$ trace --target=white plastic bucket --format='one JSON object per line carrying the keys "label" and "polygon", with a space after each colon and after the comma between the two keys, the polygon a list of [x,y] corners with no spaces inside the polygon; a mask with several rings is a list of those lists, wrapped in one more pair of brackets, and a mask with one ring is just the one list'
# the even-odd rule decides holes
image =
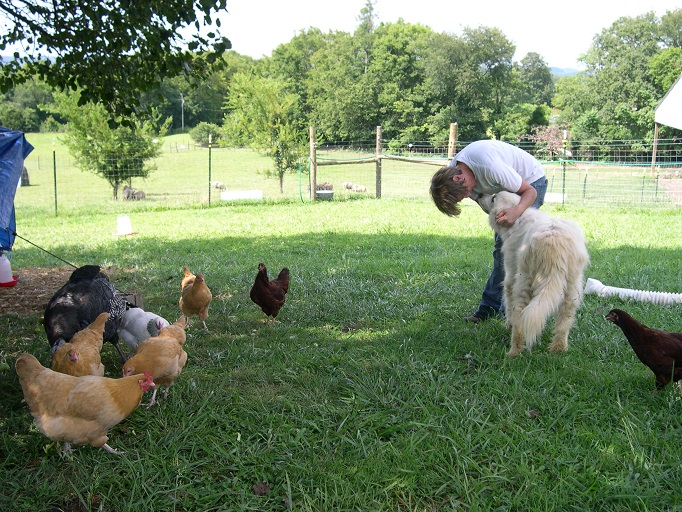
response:
{"label": "white plastic bucket", "polygon": [[131,219],[126,215],[118,215],[117,220],[117,230],[116,235],[121,236],[130,235],[135,233],[132,228]]}
{"label": "white plastic bucket", "polygon": [[10,262],[4,253],[0,257],[0,284],[9,283],[15,281],[12,273]]}

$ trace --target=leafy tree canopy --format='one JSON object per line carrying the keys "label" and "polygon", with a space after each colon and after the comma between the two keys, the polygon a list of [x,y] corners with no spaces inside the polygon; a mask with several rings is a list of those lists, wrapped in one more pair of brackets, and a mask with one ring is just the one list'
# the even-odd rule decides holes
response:
{"label": "leafy tree canopy", "polygon": [[[226,7],[226,0],[154,0],[137,2],[128,0],[0,0],[0,12],[4,19],[0,26],[0,52],[14,51],[14,59],[2,63],[0,70],[0,91],[4,92],[36,75],[57,90],[80,90],[80,106],[90,102],[101,102],[112,116],[126,116],[134,112],[140,104],[140,92],[158,87],[163,78],[182,74],[194,78],[204,77],[214,65],[223,61],[219,58],[231,45],[230,41],[212,30],[202,35],[201,26],[213,27],[212,14]],[[185,38],[191,26],[196,30]],[[221,25],[216,18],[215,27]]]}
{"label": "leafy tree canopy", "polygon": [[295,171],[305,145],[305,131],[295,123],[296,106],[301,99],[289,90],[286,83],[279,78],[259,77],[249,73],[236,73],[232,78],[229,95],[226,106],[227,112],[224,125],[224,132],[227,140],[246,144],[273,159],[275,170],[267,173],[275,175],[279,178],[280,191],[283,191],[283,179],[286,172]]}
{"label": "leafy tree canopy", "polygon": [[152,108],[149,116],[141,117],[134,122],[135,130],[128,126],[118,126],[112,129],[109,125],[109,114],[100,103],[89,102],[81,105],[77,94],[57,93],[52,108],[68,121],[67,129],[64,140],[77,164],[83,171],[92,172],[107,181],[112,188],[114,199],[117,199],[120,186],[125,183],[131,184],[133,178],[146,178],[154,168],[152,161],[161,153],[160,139],[166,134],[171,120],[162,121],[159,115]]}

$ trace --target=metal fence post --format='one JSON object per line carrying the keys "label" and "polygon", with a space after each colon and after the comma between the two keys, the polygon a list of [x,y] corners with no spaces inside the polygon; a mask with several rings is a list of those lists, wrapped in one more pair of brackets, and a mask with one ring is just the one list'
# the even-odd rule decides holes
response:
{"label": "metal fence post", "polygon": [[55,141],[56,140],[52,139],[53,166],[54,191],[54,198],[55,216],[58,216],[57,197],[57,177],[56,160],[56,156]]}
{"label": "metal fence post", "polygon": [[382,130],[381,126],[377,126],[376,133],[376,179],[375,183],[376,191],[376,198],[381,198],[381,192],[382,170],[382,143],[381,139],[382,135]]}
{"label": "metal fence post", "polygon": [[316,197],[317,169],[316,146],[316,133],[315,126],[311,125],[309,128],[309,151],[310,169],[309,180],[310,194],[309,192],[310,201],[315,201]]}
{"label": "metal fence post", "polygon": [[211,170],[212,142],[212,138],[210,133],[208,139],[208,149],[209,153],[208,158],[208,205],[211,206]]}

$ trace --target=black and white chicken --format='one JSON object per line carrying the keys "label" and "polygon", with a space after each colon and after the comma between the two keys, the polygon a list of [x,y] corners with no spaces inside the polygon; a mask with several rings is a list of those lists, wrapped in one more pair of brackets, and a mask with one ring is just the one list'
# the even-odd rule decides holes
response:
{"label": "black and white chicken", "polygon": [[118,328],[124,313],[129,305],[125,299],[119,295],[107,276],[98,265],[86,265],[76,269],[71,275],[68,281],[55,293],[47,304],[42,322],[53,354],[60,345],[71,340],[74,334],[92,323],[101,313],[106,312],[110,315],[105,325],[103,340],[114,345],[123,361],[128,359],[119,346]]}

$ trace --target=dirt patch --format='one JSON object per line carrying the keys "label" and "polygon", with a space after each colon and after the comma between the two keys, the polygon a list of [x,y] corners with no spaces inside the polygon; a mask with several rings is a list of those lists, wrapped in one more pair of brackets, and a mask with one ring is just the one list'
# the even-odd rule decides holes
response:
{"label": "dirt patch", "polygon": [[0,287],[0,315],[13,314],[21,316],[36,314],[42,315],[49,300],[62,285],[66,283],[74,270],[71,266],[62,268],[22,268],[13,272],[19,279],[14,287]]}

